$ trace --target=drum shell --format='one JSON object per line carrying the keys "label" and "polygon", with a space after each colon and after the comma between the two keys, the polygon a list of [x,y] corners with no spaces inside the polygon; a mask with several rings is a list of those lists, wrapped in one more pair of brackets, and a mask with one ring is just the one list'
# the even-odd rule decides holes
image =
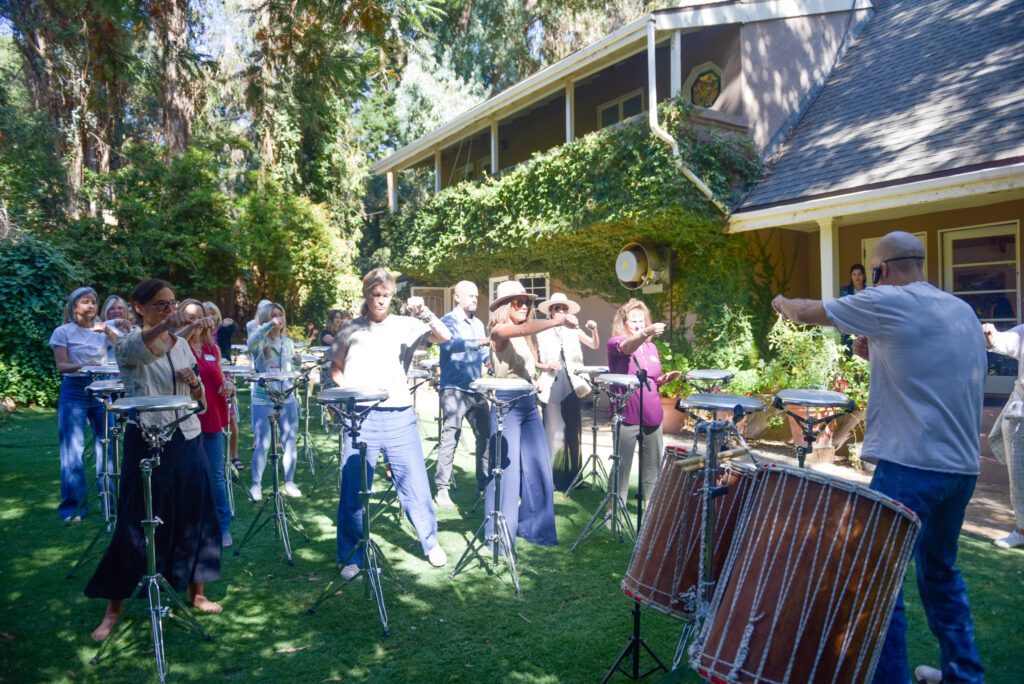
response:
{"label": "drum shell", "polygon": [[[704,478],[703,470],[689,473],[674,465],[678,458],[673,452],[667,450],[661,472],[645,516],[629,568],[621,584],[623,592],[648,607],[678,618],[689,619],[688,592],[691,597],[696,590],[698,579],[702,517],[702,499],[700,492]],[[717,574],[725,564],[733,537],[754,482],[754,468],[737,464],[727,464],[721,473],[716,484],[729,486],[727,492],[713,501],[717,511],[713,568]]]}
{"label": "drum shell", "polygon": [[704,625],[691,652],[691,663],[697,672],[712,682],[870,682],[920,525],[913,512],[885,496],[862,487],[793,468],[770,465],[759,469],[745,524],[737,536]]}

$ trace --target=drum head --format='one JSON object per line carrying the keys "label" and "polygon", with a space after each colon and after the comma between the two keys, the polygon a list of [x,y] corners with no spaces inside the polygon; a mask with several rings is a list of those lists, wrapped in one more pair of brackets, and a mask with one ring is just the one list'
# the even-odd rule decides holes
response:
{"label": "drum head", "polygon": [[106,365],[98,365],[84,366],[80,368],[80,371],[92,375],[120,375],[119,366],[112,364],[108,364]]}
{"label": "drum head", "polygon": [[435,358],[424,358],[417,362],[421,369],[430,370],[439,366],[439,359]]}
{"label": "drum head", "polygon": [[628,374],[618,374],[606,373],[597,376],[596,381],[599,384],[607,387],[634,388],[639,386],[639,381],[634,375]]}
{"label": "drum head", "polygon": [[592,377],[596,375],[606,374],[610,372],[608,366],[583,366],[575,369],[575,374],[580,375],[587,375]]}
{"label": "drum head", "polygon": [[353,398],[358,403],[370,403],[388,400],[389,395],[387,391],[378,387],[335,387],[323,391],[317,397],[317,402],[321,404],[342,404]]}
{"label": "drum head", "polygon": [[311,354],[303,354],[299,356],[303,363],[320,363],[323,359],[319,356]]}
{"label": "drum head", "polygon": [[125,397],[114,401],[108,409],[112,412],[119,413],[146,412],[176,410],[191,410],[198,407],[198,402],[189,397],[178,395],[168,395],[164,396],[149,396]]}
{"label": "drum head", "polygon": [[86,387],[87,391],[94,394],[116,394],[124,392],[123,382],[119,380],[103,380],[93,382]]}
{"label": "drum head", "polygon": [[330,350],[330,346],[310,346],[308,351],[315,354],[322,354]]}
{"label": "drum head", "polygon": [[279,382],[295,380],[301,376],[301,373],[290,371],[280,371],[274,372],[260,373],[248,376],[245,381],[252,383],[261,381],[272,382]]}
{"label": "drum head", "polygon": [[836,408],[844,410],[853,410],[855,404],[847,396],[839,392],[823,390],[789,389],[779,391],[775,396],[773,404],[777,407],[786,406],[796,406],[822,408]]}
{"label": "drum head", "polygon": [[683,377],[686,381],[704,382],[725,383],[731,380],[735,374],[729,371],[710,369],[695,369],[687,372]]}
{"label": "drum head", "polygon": [[721,393],[708,394],[704,393],[696,393],[690,395],[678,403],[685,410],[732,411],[738,406],[746,413],[761,411],[765,409],[765,405],[759,399],[750,396]]}
{"label": "drum head", "polygon": [[513,392],[526,392],[531,393],[535,391],[533,384],[525,380],[517,378],[483,378],[472,381],[470,388],[478,392],[502,391]]}
{"label": "drum head", "polygon": [[248,366],[225,365],[221,367],[222,373],[236,375],[249,375],[255,372],[253,368]]}
{"label": "drum head", "polygon": [[426,379],[430,377],[430,373],[428,371],[419,369],[410,369],[407,373],[407,378],[411,380],[421,380]]}

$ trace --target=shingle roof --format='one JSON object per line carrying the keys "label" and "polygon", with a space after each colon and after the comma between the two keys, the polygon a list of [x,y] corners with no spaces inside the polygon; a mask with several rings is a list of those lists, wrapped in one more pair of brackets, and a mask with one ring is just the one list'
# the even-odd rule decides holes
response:
{"label": "shingle roof", "polygon": [[879,9],[843,57],[764,177],[741,204],[744,211],[872,186],[890,185],[914,179],[1003,163],[1024,156],[1024,0],[889,0]]}

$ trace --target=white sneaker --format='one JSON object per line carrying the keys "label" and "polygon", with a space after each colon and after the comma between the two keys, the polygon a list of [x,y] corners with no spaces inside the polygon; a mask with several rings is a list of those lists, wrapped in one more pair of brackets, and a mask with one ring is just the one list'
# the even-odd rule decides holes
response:
{"label": "white sneaker", "polygon": [[258,484],[254,484],[250,487],[249,492],[250,498],[254,501],[260,501],[262,498],[262,486]]}
{"label": "white sneaker", "polygon": [[1018,530],[1014,530],[1008,535],[993,542],[995,546],[1002,549],[1009,549],[1024,545],[1024,535]]}
{"label": "white sneaker", "polygon": [[436,545],[427,555],[427,558],[430,564],[435,567],[442,567],[446,565],[448,559],[446,553],[440,545]]}
{"label": "white sneaker", "polygon": [[914,675],[915,681],[921,684],[939,684],[943,679],[941,670],[925,665],[921,665],[915,668]]}
{"label": "white sneaker", "polygon": [[340,573],[342,579],[347,580],[351,580],[358,575],[360,569],[357,564],[350,564],[343,567]]}
{"label": "white sneaker", "polygon": [[228,532],[224,532],[222,535],[222,548],[230,548],[233,544],[233,540],[231,534]]}
{"label": "white sneaker", "polygon": [[441,489],[437,493],[435,499],[435,503],[438,508],[449,509],[456,507],[454,503],[451,499],[448,490]]}
{"label": "white sneaker", "polygon": [[301,497],[302,495],[301,490],[292,482],[285,482],[283,487],[283,491],[287,496],[292,497]]}

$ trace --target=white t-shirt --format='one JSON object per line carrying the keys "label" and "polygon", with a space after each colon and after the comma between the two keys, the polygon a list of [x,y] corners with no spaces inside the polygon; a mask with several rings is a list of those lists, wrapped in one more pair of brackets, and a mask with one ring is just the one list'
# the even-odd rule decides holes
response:
{"label": "white t-shirt", "polygon": [[[69,362],[78,365],[104,365],[107,355],[107,336],[101,332],[95,332],[88,328],[82,328],[77,323],[71,322],[57,327],[53,332],[48,344],[51,348],[62,347],[66,348]],[[77,372],[66,375],[79,375]]]}
{"label": "white t-shirt", "polygon": [[868,337],[871,372],[863,457],[870,461],[885,460],[917,468],[959,474],[979,474],[979,439],[987,357],[980,323],[970,305],[922,280],[905,286],[882,286],[864,289],[856,295],[824,301],[826,314],[840,332]]}
{"label": "white t-shirt", "polygon": [[332,355],[342,354],[344,359],[344,385],[354,387],[371,387],[385,389],[390,397],[379,405],[385,408],[401,408],[411,406],[412,402],[406,372],[405,359],[413,352],[423,336],[431,330],[428,325],[412,317],[390,314],[381,323],[375,323],[364,317],[359,317],[348,322],[339,332],[332,351]]}
{"label": "white t-shirt", "polygon": [[1024,382],[1024,325],[1019,325],[1007,331],[997,332],[992,336],[992,340],[993,344],[991,350],[996,353],[1014,358],[1018,360],[1018,381]]}

